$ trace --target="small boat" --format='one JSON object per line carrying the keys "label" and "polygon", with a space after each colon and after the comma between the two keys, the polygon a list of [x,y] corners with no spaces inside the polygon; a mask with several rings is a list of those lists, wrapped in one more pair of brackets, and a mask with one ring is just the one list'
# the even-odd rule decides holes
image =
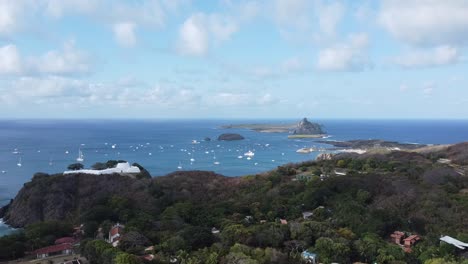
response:
{"label": "small boat", "polygon": [[192,140],[192,144],[199,144],[200,142],[196,140]]}
{"label": "small boat", "polygon": [[245,156],[251,157],[255,155],[255,153],[249,150],[248,152],[244,153],[244,157]]}
{"label": "small boat", "polygon": [[248,155],[247,160],[251,160],[251,157],[249,156]]}
{"label": "small boat", "polygon": [[3,175],[4,174],[7,172],[4,170],[1,171]]}
{"label": "small boat", "polygon": [[69,154],[69,151],[67,150],[66,149],[65,154]]}
{"label": "small boat", "polygon": [[82,152],[80,148],[79,150],[79,154],[76,160],[76,161],[81,162],[83,162],[84,161],[84,157]]}
{"label": "small boat", "polygon": [[11,153],[16,155],[20,153],[18,149],[16,148],[12,151],[13,152]]}
{"label": "small boat", "polygon": [[244,157],[240,155],[239,154],[238,159],[242,159]]}
{"label": "small boat", "polygon": [[19,157],[19,162],[18,160],[17,166],[20,167],[22,166],[21,157]]}
{"label": "small boat", "polygon": [[178,164],[177,169],[181,170],[182,168],[182,166],[180,162],[179,161],[179,166]]}
{"label": "small boat", "polygon": [[116,147],[116,144],[114,144],[110,147],[113,149],[117,148]]}
{"label": "small boat", "polygon": [[193,162],[196,160],[193,158],[191,158],[190,161]]}
{"label": "small boat", "polygon": [[217,161],[216,162],[215,160],[214,165],[219,165],[221,163]]}

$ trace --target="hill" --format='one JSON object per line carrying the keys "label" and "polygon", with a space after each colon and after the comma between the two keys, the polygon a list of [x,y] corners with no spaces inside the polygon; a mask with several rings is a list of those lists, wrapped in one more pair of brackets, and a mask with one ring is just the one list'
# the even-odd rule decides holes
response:
{"label": "hill", "polygon": [[[173,256],[186,263],[301,263],[300,252],[306,249],[318,254],[320,261],[346,263],[356,262],[401,263],[463,263],[464,251],[439,241],[440,235],[449,235],[468,242],[468,227],[465,220],[468,216],[468,178],[462,174],[468,161],[464,157],[466,142],[442,149],[420,153],[413,151],[394,151],[387,153],[368,153],[361,155],[350,153],[337,154],[330,159],[283,165],[272,171],[256,175],[232,178],[205,171],[178,172],[150,179],[134,179],[117,175],[100,176],[82,175],[36,175],[31,182],[27,183],[3,213],[7,222],[15,226],[24,226],[24,234],[0,238],[0,244],[5,252],[13,246],[28,248],[42,246],[59,232],[55,229],[40,233],[30,231],[57,222],[66,225],[84,224],[88,229],[84,236],[94,240],[98,226],[107,231],[109,223],[124,223],[128,241],[137,234],[149,245],[155,245],[154,251],[159,263],[168,263]],[[412,253],[406,253],[391,241],[390,236],[396,230],[418,235],[422,238],[412,249]],[[90,240],[83,240],[82,253],[95,263],[110,263],[107,255],[94,255],[90,253],[104,247]],[[116,250],[138,255],[144,254],[144,246],[125,242]],[[449,163],[439,162],[441,158],[452,159]],[[17,256],[25,253],[19,250]]]}

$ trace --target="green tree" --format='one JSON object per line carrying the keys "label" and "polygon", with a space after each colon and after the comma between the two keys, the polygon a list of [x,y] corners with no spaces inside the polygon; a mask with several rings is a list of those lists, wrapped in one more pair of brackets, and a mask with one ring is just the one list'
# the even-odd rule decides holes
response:
{"label": "green tree", "polygon": [[320,261],[326,263],[334,262],[345,263],[349,263],[349,256],[351,251],[349,246],[345,243],[340,241],[334,241],[330,238],[322,237],[316,240],[315,247],[315,251],[319,256]]}
{"label": "green tree", "polygon": [[115,257],[114,262],[116,264],[142,264],[142,262],[137,256],[130,254],[122,252],[123,253],[120,253]]}

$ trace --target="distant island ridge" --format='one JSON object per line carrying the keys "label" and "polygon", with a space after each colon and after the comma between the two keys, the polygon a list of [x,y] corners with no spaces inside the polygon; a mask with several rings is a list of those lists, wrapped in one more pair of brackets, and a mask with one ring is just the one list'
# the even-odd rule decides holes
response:
{"label": "distant island ridge", "polygon": [[322,125],[316,123],[310,122],[307,118],[303,118],[299,123],[295,124],[277,124],[271,123],[261,124],[257,123],[249,124],[233,124],[221,126],[222,129],[247,129],[263,133],[289,133],[288,138],[321,138],[326,136],[326,132],[322,129]]}

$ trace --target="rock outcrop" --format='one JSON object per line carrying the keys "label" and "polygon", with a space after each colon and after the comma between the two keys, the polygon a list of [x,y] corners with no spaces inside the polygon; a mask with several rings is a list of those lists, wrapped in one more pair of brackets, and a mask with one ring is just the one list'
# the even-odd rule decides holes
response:
{"label": "rock outcrop", "polygon": [[225,141],[244,140],[243,139],[245,138],[242,135],[233,133],[223,133],[225,134],[221,134],[218,138],[218,140]]}
{"label": "rock outcrop", "polygon": [[303,118],[294,129],[292,132],[293,135],[310,135],[325,134],[325,133],[322,129],[321,125],[316,123],[312,123],[307,120],[307,118]]}

